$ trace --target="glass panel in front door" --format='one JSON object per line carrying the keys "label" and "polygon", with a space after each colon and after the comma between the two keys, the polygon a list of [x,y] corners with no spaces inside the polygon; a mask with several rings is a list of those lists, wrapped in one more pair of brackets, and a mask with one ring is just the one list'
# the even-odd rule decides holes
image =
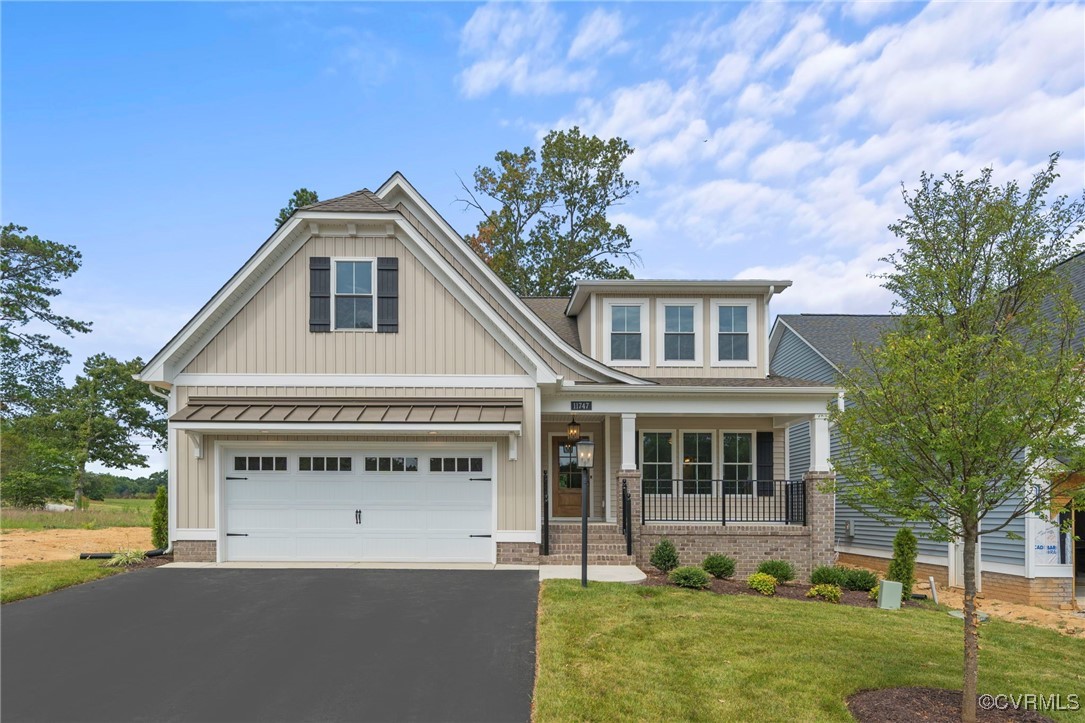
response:
{"label": "glass panel in front door", "polygon": [[560,489],[579,490],[582,485],[582,474],[577,465],[577,459],[576,448],[558,444],[557,452],[558,462],[558,484]]}

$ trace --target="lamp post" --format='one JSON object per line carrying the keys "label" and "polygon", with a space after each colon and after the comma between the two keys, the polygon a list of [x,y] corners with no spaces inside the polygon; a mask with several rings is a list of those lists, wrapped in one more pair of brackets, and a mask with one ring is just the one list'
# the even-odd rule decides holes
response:
{"label": "lamp post", "polygon": [[587,587],[588,576],[587,572],[588,564],[587,560],[588,550],[588,506],[590,483],[590,470],[593,464],[594,444],[591,440],[582,439],[576,444],[577,458],[577,465],[581,469],[582,481],[581,489],[582,501],[581,569],[582,575],[582,587]]}

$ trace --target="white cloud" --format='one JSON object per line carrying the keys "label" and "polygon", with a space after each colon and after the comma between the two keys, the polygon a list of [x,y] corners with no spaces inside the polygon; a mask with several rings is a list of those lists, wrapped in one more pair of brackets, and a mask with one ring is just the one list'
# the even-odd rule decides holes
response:
{"label": "white cloud", "polygon": [[582,20],[566,56],[571,60],[578,60],[594,55],[605,55],[623,52],[629,48],[629,44],[622,40],[623,25],[621,15],[617,11],[609,12],[600,8],[595,10]]}
{"label": "white cloud", "polygon": [[746,75],[750,65],[749,57],[740,53],[728,53],[719,60],[708,79],[708,85],[711,91],[720,94],[726,94],[740,87]]}
{"label": "white cloud", "polygon": [[803,141],[785,141],[761,153],[752,163],[750,169],[751,176],[757,179],[792,179],[803,169],[817,161],[822,155],[815,144]]}

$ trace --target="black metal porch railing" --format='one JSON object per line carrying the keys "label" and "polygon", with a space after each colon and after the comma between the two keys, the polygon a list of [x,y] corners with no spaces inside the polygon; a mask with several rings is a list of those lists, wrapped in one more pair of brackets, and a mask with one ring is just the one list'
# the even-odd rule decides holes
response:
{"label": "black metal porch railing", "polygon": [[751,481],[699,480],[644,480],[642,484],[642,522],[686,522],[711,524],[748,523],[791,525],[806,525],[808,488],[805,480],[755,480]]}
{"label": "black metal porch railing", "polygon": [[541,554],[544,556],[549,556],[549,487],[547,470],[543,470],[542,475],[542,489],[543,493],[542,506]]}
{"label": "black metal porch railing", "polygon": [[621,498],[622,502],[621,510],[622,514],[621,531],[624,535],[626,547],[626,555],[632,555],[632,503],[631,496],[628,490],[627,482],[623,480],[622,483]]}

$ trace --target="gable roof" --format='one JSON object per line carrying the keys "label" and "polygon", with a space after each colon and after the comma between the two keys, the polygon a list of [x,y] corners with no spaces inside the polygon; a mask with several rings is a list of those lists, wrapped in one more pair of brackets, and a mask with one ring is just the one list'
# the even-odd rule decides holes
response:
{"label": "gable roof", "polygon": [[550,328],[563,340],[578,351],[582,351],[577,319],[566,315],[565,311],[570,297],[553,296],[551,297],[520,297],[523,302]]}
{"label": "gable roof", "polygon": [[364,188],[355,192],[302,207],[299,211],[319,211],[357,213],[370,213],[393,212],[393,208],[374,193]]}
{"label": "gable roof", "polygon": [[854,346],[856,341],[865,344],[878,343],[882,332],[897,325],[896,317],[889,315],[804,314],[794,315],[778,315],[778,321],[784,324],[822,356],[840,372],[844,372],[860,365]]}

